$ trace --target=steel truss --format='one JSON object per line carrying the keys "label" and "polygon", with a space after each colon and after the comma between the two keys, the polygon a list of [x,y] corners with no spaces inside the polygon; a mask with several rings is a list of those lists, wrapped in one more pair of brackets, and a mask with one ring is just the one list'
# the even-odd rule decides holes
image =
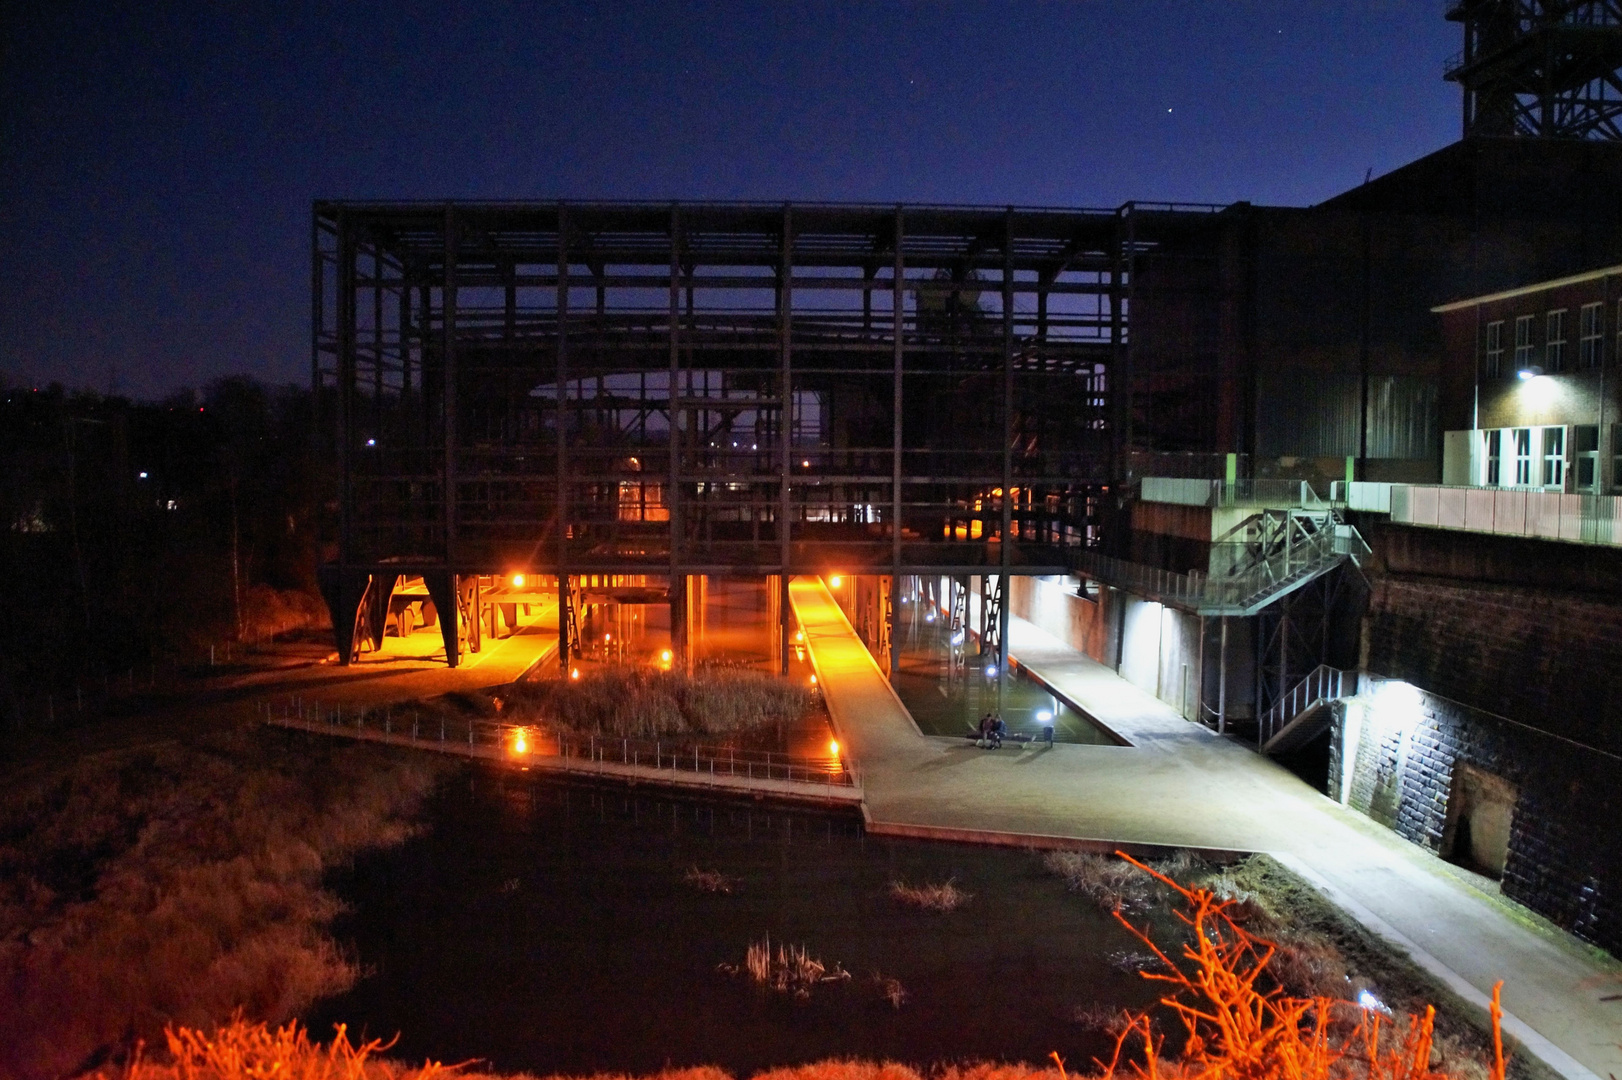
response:
{"label": "steel truss", "polygon": [[1108,484],[1122,473],[1130,394],[1111,392],[1130,370],[1129,310],[1132,269],[1157,243],[1210,216],[1210,207],[1064,211],[914,206],[317,203],[313,220],[313,376],[342,479],[338,570],[346,571],[653,575],[802,573],[831,569],[878,574],[1064,573],[1065,551],[1097,543]]}
{"label": "steel truss", "polygon": [[1447,63],[1444,76],[1464,89],[1464,135],[1622,139],[1622,0],[1460,0],[1448,11],[1448,18],[1464,24],[1464,49]]}

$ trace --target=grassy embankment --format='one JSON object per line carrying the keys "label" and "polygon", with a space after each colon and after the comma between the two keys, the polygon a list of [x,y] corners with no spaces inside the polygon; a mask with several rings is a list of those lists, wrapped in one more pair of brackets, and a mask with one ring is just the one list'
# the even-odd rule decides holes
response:
{"label": "grassy embankment", "polygon": [[[1489,1015],[1452,992],[1407,956],[1380,939],[1335,906],[1304,881],[1266,855],[1253,855],[1231,866],[1213,866],[1184,851],[1153,865],[1167,880],[1158,880],[1117,857],[1088,853],[1054,851],[1043,856],[1044,865],[1074,891],[1105,909],[1164,923],[1181,898],[1171,883],[1207,891],[1229,905],[1224,914],[1247,933],[1275,945],[1268,972],[1284,993],[1301,998],[1322,997],[1356,1002],[1366,990],[1380,1006],[1400,1017],[1436,1008],[1432,1058],[1437,1069],[1461,1080],[1481,1080],[1493,1071],[1494,1027]],[[1508,1072],[1509,1080],[1556,1080],[1556,1074],[1529,1054],[1514,1054]],[[1103,1026],[1120,1024],[1119,1014],[1095,1009],[1077,1019]]]}
{"label": "grassy embankment", "polygon": [[411,833],[410,816],[432,786],[438,765],[424,756],[400,756],[313,740],[292,743],[274,733],[247,730],[95,754],[70,764],[14,774],[0,800],[0,1023],[0,1074],[24,1078],[59,1078],[116,1056],[140,1041],[161,1042],[166,1024],[210,1027],[239,1010],[252,1020],[285,1021],[317,998],[349,987],[360,973],[325,933],[340,904],[322,888],[322,874],[362,849],[398,843]]}

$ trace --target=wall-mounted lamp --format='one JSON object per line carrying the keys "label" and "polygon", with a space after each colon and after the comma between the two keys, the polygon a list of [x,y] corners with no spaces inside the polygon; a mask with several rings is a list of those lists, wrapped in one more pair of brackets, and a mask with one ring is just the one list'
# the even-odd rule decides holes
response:
{"label": "wall-mounted lamp", "polygon": [[1517,374],[1518,378],[1522,380],[1530,380],[1544,374],[1543,370],[1540,366],[1534,365],[1529,366],[1518,369]]}

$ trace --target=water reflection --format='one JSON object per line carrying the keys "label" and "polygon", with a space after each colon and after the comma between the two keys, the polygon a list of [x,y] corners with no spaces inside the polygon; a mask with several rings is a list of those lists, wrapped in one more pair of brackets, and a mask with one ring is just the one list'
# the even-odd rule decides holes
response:
{"label": "water reflection", "polygon": [[[978,655],[978,640],[960,628],[954,632],[946,618],[922,601],[902,604],[900,664],[892,684],[924,734],[959,737],[973,730],[982,714],[998,712],[997,680],[991,659]],[[1011,733],[1041,738],[1045,727],[1052,725],[1056,742],[1114,745],[1117,741],[1083,714],[1074,710],[1017,667],[1006,679],[1000,713]]]}
{"label": "water reflection", "polygon": [[[666,797],[641,791],[556,783],[469,770],[443,788],[427,807],[432,829],[400,848],[363,858],[333,883],[350,908],[336,930],[368,975],[349,993],[321,1004],[307,1019],[323,1035],[338,1020],[369,1036],[403,1035],[390,1055],[407,1061],[488,1059],[495,1070],[574,1075],[605,1070],[638,1073],[713,1062],[740,1076],[771,1066],[853,1055],[918,1063],[969,1060],[1043,1061],[1051,1050],[1078,1062],[1109,1053],[1108,1037],[1074,1023],[1078,1006],[1146,1006],[1157,988],[1110,961],[1134,943],[1111,918],[1073,895],[1022,851],[867,837],[856,816]],[[718,965],[740,963],[750,943],[769,937],[853,972],[853,980],[799,1002],[718,973]],[[975,898],[956,913],[923,914],[897,906],[887,894],[890,881],[941,882],[950,879]],[[705,893],[685,881],[693,867],[722,874],[736,886],[728,895]],[[874,990],[873,973],[900,980],[909,999],[895,1010]]]}

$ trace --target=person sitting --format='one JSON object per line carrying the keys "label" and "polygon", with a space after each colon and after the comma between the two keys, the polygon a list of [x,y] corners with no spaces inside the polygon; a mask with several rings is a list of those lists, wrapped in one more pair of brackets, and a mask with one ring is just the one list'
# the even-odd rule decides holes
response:
{"label": "person sitting", "polygon": [[988,745],[992,735],[993,723],[992,715],[988,712],[982,715],[979,721],[976,742],[976,746],[983,746]]}
{"label": "person sitting", "polygon": [[1005,721],[998,715],[993,721],[989,732],[991,748],[996,749],[1001,747],[1003,740],[1007,733],[1007,727]]}

